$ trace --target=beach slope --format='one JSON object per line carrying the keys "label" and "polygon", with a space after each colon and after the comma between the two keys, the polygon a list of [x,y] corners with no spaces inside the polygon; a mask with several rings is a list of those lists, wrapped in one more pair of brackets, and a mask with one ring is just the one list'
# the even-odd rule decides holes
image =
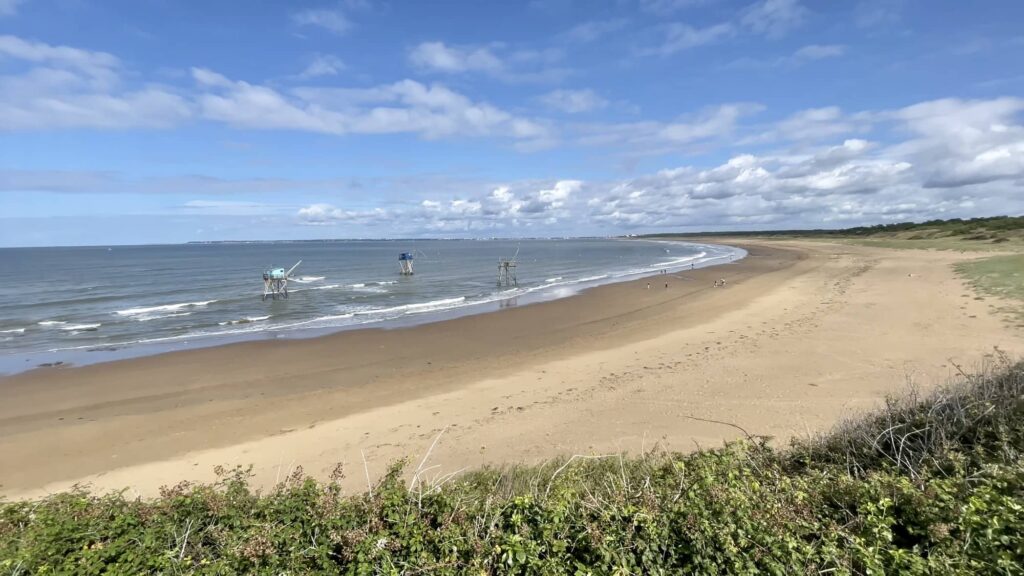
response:
{"label": "beach slope", "polygon": [[215,466],[253,465],[257,483],[271,485],[301,464],[306,473],[326,477],[338,462],[346,468],[349,487],[356,490],[379,477],[394,459],[428,457],[427,474],[437,476],[486,463],[531,462],[557,455],[649,450],[657,443],[677,450],[713,445],[742,433],[734,426],[780,439],[824,429],[843,416],[866,408],[912,381],[928,387],[956,370],[956,364],[976,364],[997,347],[1015,356],[1024,351],[1023,335],[995,312],[996,301],[976,298],[951,267],[978,254],[877,248],[808,241],[766,241],[713,239],[746,248],[750,256],[733,264],[600,287],[571,298],[396,330],[362,330],[306,340],[250,342],[77,368],[42,369],[0,379],[0,460],[0,493],[13,498],[40,496],[85,481],[101,491],[127,487],[142,495],[154,494],[161,485],[213,479]]}

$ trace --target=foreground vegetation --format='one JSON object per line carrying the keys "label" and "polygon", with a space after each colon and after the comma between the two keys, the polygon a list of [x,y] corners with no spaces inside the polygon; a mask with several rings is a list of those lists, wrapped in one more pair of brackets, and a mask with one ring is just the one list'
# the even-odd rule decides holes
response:
{"label": "foreground vegetation", "polygon": [[764,438],[751,437],[719,449],[684,455],[661,452],[635,457],[576,458],[539,466],[480,471],[426,483],[397,466],[368,493],[346,496],[339,487],[340,468],[329,483],[317,483],[298,472],[266,495],[252,490],[243,471],[227,471],[215,485],[167,487],[160,498],[148,501],[76,491],[39,501],[0,504],[0,572],[13,574],[186,573],[219,574],[677,574],[681,573],[856,574],[1024,574],[1024,366],[1004,360],[995,368],[960,380],[924,397],[907,396],[819,438],[802,440],[783,450],[772,449]]}

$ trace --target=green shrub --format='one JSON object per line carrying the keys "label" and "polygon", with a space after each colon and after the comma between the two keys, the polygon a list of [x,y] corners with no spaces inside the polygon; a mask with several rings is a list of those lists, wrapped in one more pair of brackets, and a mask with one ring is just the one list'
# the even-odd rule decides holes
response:
{"label": "green shrub", "polygon": [[247,470],[222,471],[215,485],[177,485],[152,500],[128,499],[122,494],[99,496],[79,490],[37,501],[0,503],[0,572],[14,574],[519,574],[1024,574],[1024,460],[1024,365],[1007,365],[922,397],[890,401],[882,411],[839,427],[833,434],[777,450],[760,437],[728,444],[720,449],[687,454],[661,452],[634,457],[583,457],[530,466],[478,470],[441,484],[408,483],[399,463],[367,494],[343,495],[335,474],[328,483],[318,483],[298,471],[266,495],[252,489]]}

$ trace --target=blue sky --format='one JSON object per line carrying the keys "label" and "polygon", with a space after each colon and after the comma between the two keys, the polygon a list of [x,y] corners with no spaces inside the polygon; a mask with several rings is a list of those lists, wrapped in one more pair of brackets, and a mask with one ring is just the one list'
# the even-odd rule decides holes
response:
{"label": "blue sky", "polygon": [[913,219],[1024,212],[1024,31],[1024,3],[1016,1],[868,0],[844,2],[800,0],[585,0],[438,2],[350,0],[311,3],[52,0],[0,0],[0,246],[359,237],[453,237],[599,235],[675,230],[835,227]]}

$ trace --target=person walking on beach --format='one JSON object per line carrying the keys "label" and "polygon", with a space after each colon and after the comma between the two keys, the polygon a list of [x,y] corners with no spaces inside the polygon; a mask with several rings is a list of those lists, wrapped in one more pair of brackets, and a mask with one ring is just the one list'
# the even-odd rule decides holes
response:
{"label": "person walking on beach", "polygon": [[651,286],[649,281],[647,284],[647,289],[650,290]]}

